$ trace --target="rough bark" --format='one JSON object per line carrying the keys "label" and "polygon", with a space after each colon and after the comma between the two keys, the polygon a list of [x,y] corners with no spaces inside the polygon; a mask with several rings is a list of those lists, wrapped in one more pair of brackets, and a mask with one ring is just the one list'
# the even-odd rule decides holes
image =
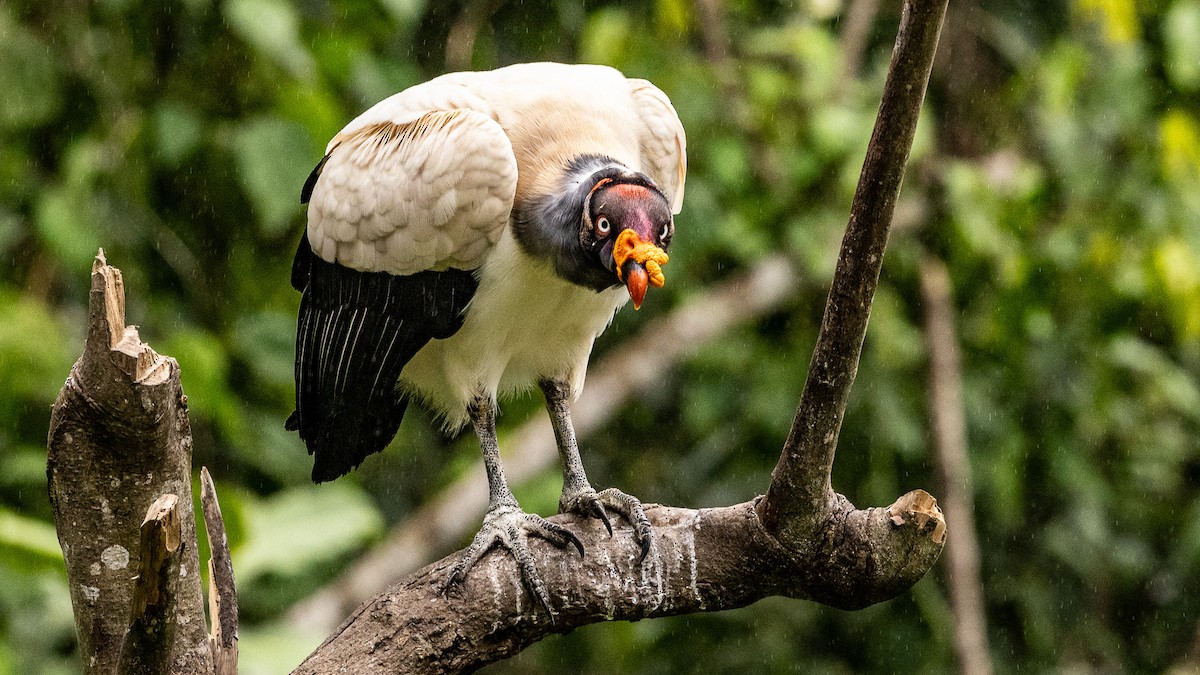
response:
{"label": "rough bark", "polygon": [[851,212],[798,410],[766,496],[759,508],[766,528],[788,541],[801,542],[811,538],[836,509],[830,477],[841,424],[852,383],[855,378],[892,219],[946,9],[946,0],[906,0],[901,22],[877,118],[851,208]]}
{"label": "rough bark", "polygon": [[550,546],[534,545],[535,563],[552,595],[553,615],[529,600],[510,555],[486,556],[448,597],[440,593],[447,572],[463,553],[457,553],[420,570],[362,606],[294,672],[299,673],[467,672],[512,654],[549,634],[604,620],[627,620],[740,607],[772,594],[808,599],[851,610],[893,597],[920,579],[935,561],[945,540],[946,526],[935,500],[922,490],[911,491],[888,508],[858,509],[831,488],[830,472],[848,394],[855,375],[892,216],[946,7],[945,0],[909,0],[906,4],[881,107],[868,151],[809,373],[794,424],[765,497],[734,506],[699,511],[652,505],[646,509],[654,532],[649,556],[642,562],[628,528],[621,528],[610,538],[599,523],[561,515],[554,519],[573,528],[587,548],[582,558]]}
{"label": "rough bark", "polygon": [[[556,614],[551,618],[527,595],[510,556],[490,555],[475,566],[461,587],[444,597],[440,591],[446,575],[462,552],[423,568],[360,608],[294,673],[465,673],[514,654],[552,633],[566,633],[581,625],[612,620],[631,620],[737,608],[772,595],[821,601],[844,609],[857,609],[895,596],[915,583],[935,560],[941,545],[932,545],[930,535],[940,520],[922,518],[923,511],[895,509],[904,526],[895,526],[888,515],[892,508],[856,511],[846,505],[821,539],[803,553],[784,547],[762,527],[753,501],[727,507],[697,510],[651,505],[645,510],[654,530],[651,551],[643,563],[628,528],[621,528],[610,538],[600,522],[556,515],[555,521],[569,526],[587,545],[583,558],[546,545],[535,548],[538,568],[551,592]],[[861,543],[857,557],[846,556],[837,542],[848,537]]]}
{"label": "rough bark", "polygon": [[[173,494],[185,505],[191,505],[191,440],[186,401],[181,392],[177,362],[159,355],[139,339],[136,328],[124,324],[124,294],[120,271],[106,265],[102,251],[93,266],[87,341],[53,408],[48,440],[48,480],[56,527],[66,566],[85,673],[117,673],[121,647],[130,624],[135,572],[139,567],[140,527],[148,508],[162,495]],[[175,606],[164,618],[175,637],[167,661],[172,672],[203,673],[212,671],[205,634],[194,516],[189,507],[178,510],[181,545],[177,552],[178,572],[170,576],[167,591]]]}

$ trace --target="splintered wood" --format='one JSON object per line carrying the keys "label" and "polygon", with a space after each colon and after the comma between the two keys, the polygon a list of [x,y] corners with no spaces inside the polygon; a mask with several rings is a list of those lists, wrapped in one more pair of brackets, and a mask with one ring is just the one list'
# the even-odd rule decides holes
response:
{"label": "splintered wood", "polygon": [[238,641],[238,610],[233,568],[225,529],[214,485],[206,466],[201,468],[201,502],[211,554],[209,562],[209,618],[211,623],[209,645],[213,658],[216,675],[234,675],[237,671]]}
{"label": "splintered wood", "polygon": [[134,620],[145,614],[149,606],[165,607],[168,602],[168,580],[165,573],[171,563],[171,556],[179,549],[181,538],[180,526],[177,508],[179,498],[173,494],[164,494],[150,506],[141,527],[138,575],[135,585],[132,602],[132,616]]}
{"label": "splintered wood", "polygon": [[126,326],[125,321],[125,300],[123,280],[120,270],[108,265],[101,248],[93,264],[93,292],[100,291],[103,295],[104,323],[108,328],[109,346],[113,353],[114,362],[138,384],[157,385],[167,381],[171,375],[171,364],[169,359],[160,355],[140,339],[136,326]]}
{"label": "splintered wood", "polygon": [[934,543],[941,544],[945,542],[946,532],[946,522],[936,499],[926,491],[917,489],[902,496],[886,510],[892,524],[898,527],[902,526],[911,520],[919,530],[925,530],[929,524],[933,523],[931,539]]}

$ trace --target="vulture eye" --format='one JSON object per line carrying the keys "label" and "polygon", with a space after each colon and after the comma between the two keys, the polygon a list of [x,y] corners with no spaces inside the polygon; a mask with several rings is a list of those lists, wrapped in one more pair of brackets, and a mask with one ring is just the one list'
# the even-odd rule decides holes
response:
{"label": "vulture eye", "polygon": [[669,225],[664,225],[661,232],[659,237],[660,241],[666,241],[670,235]]}
{"label": "vulture eye", "polygon": [[611,227],[610,223],[607,217],[601,216],[596,220],[596,228],[598,233],[603,236],[609,234]]}

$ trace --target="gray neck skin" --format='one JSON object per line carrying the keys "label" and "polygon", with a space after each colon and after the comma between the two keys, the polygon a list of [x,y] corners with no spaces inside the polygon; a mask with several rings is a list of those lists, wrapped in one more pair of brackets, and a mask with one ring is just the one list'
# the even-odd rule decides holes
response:
{"label": "gray neck skin", "polygon": [[635,182],[653,185],[647,177],[631,170],[610,157],[594,155],[585,155],[573,159],[564,171],[560,189],[550,194],[535,197],[514,214],[513,224],[515,237],[523,250],[530,256],[551,261],[558,275],[571,282],[598,292],[621,284],[614,273],[603,264],[601,248],[586,249],[580,237],[585,199],[596,183],[605,178],[611,178],[623,182]]}

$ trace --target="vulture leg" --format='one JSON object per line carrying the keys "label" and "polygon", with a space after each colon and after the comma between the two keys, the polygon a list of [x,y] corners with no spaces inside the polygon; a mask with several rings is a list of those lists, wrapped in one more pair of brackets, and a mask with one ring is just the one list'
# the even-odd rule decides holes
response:
{"label": "vulture leg", "polygon": [[600,519],[611,536],[612,528],[606,510],[611,510],[622,516],[633,525],[635,539],[639,545],[642,559],[648,554],[650,542],[650,523],[639,500],[615,488],[611,488],[598,492],[591,486],[584,471],[570,415],[570,389],[567,383],[561,380],[543,380],[539,383],[545,396],[548,411],[555,434],[563,469],[563,489],[558,509],[562,513],[574,513]]}
{"label": "vulture leg", "polygon": [[583,545],[572,532],[537,515],[522,511],[507,482],[500,461],[495,425],[495,405],[492,399],[481,396],[472,401],[469,412],[476,433],[480,441],[489,484],[489,507],[482,526],[465,553],[451,570],[445,590],[462,581],[472,566],[494,547],[499,545],[509,550],[516,560],[523,582],[542,607],[552,616],[549,593],[536,569],[528,541],[531,535],[543,538],[560,548],[572,545],[583,555]]}

